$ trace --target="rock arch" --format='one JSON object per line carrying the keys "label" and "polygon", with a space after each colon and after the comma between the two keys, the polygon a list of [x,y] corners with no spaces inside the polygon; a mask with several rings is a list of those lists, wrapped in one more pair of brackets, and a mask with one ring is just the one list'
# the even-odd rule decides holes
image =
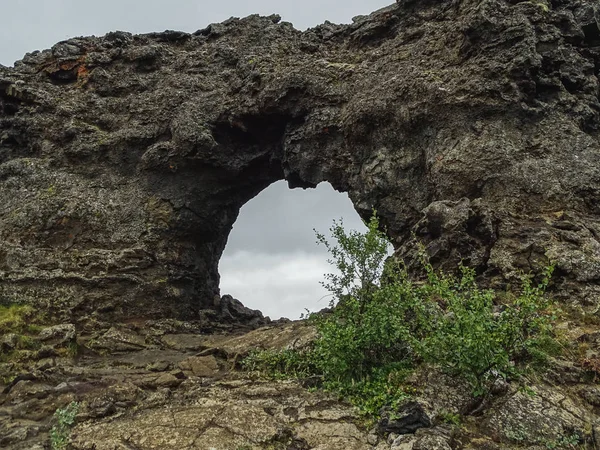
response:
{"label": "rock arch", "polygon": [[118,31],[99,38],[76,38],[28,55],[13,68],[0,67],[0,300],[40,304],[82,318],[195,317],[200,309],[212,307],[218,291],[217,262],[241,205],[270,183],[284,178],[292,186],[310,187],[324,180],[349,195],[359,213],[366,215],[376,207],[400,255],[410,259],[413,233],[426,243],[435,263],[451,265],[461,258],[478,267],[483,280],[493,285],[512,278],[519,269],[534,269],[556,258],[562,295],[584,306],[597,306],[600,293],[600,209],[600,146],[598,140],[598,90],[597,5],[582,1],[556,2],[547,10],[534,3],[500,0],[439,2],[405,0],[344,26],[327,23],[302,33],[275,16],[232,19],[191,34],[170,31],[136,36]]}

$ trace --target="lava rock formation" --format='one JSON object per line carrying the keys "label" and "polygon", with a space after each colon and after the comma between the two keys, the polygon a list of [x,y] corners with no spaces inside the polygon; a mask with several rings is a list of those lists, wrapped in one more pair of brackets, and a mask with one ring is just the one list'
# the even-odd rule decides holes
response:
{"label": "lava rock formation", "polygon": [[520,271],[538,270],[554,260],[557,264],[554,290],[570,306],[593,311],[600,307],[600,146],[599,137],[600,2],[575,0],[404,0],[344,26],[326,23],[301,33],[277,16],[231,19],[191,34],[172,31],[140,35],[118,32],[60,42],[49,50],[28,54],[13,67],[0,67],[0,302],[32,303],[58,315],[119,319],[168,317],[193,319],[200,310],[220,307],[218,262],[241,206],[273,182],[284,179],[293,187],[310,188],[325,180],[338,190],[347,192],[360,215],[367,218],[375,207],[399,256],[411,262],[416,240],[424,242],[435,265],[450,268],[461,259],[477,268],[481,281],[495,287],[514,281]]}

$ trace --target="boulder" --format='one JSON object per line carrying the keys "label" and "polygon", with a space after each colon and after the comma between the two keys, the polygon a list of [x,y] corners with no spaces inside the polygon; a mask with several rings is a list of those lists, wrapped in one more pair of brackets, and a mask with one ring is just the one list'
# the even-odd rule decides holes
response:
{"label": "boulder", "polygon": [[186,371],[197,377],[210,377],[216,375],[219,371],[219,365],[215,357],[211,355],[207,356],[196,356],[187,358],[179,363],[179,368],[185,372]]}
{"label": "boulder", "polygon": [[62,345],[70,343],[76,341],[76,330],[75,325],[71,324],[61,324],[53,326],[42,329],[38,336],[38,339],[46,344],[57,345]]}

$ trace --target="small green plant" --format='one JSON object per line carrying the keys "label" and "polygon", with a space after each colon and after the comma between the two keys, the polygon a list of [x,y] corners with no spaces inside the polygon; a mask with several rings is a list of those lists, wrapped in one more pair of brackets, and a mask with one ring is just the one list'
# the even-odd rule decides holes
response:
{"label": "small green plant", "polygon": [[524,443],[540,445],[548,449],[554,450],[563,449],[576,449],[581,447],[583,441],[579,433],[565,434],[553,439],[537,436],[526,430],[524,426],[519,426],[517,429],[505,430],[505,434],[507,438],[514,442],[522,444]]}
{"label": "small green plant", "polygon": [[7,385],[9,384],[15,379],[16,375],[11,373],[12,374],[8,374],[0,373],[0,385]]}
{"label": "small green plant", "polygon": [[0,350],[0,363],[11,363],[11,369],[1,376],[3,382],[10,378],[15,376],[21,368],[22,363],[28,359],[34,354],[33,350],[40,348],[41,343],[30,334],[36,334],[40,331],[41,327],[36,324],[40,319],[31,306],[15,304],[9,305],[0,305],[0,335],[6,336],[6,341]]}
{"label": "small green plant", "polygon": [[530,438],[529,434],[524,426],[520,425],[515,429],[507,429],[503,432],[507,438],[517,443],[521,443],[529,440]]}
{"label": "small green plant", "polygon": [[553,440],[544,441],[543,443],[546,448],[551,450],[558,449],[575,449],[580,447],[581,443],[581,437],[576,433],[569,435],[564,435],[557,439]]}
{"label": "small green plant", "polygon": [[444,423],[456,426],[460,426],[462,421],[460,414],[454,413],[444,410],[442,410],[439,414],[439,420],[443,423]]}
{"label": "small green plant", "polygon": [[72,358],[76,358],[79,354],[81,350],[80,345],[75,341],[71,341],[65,346],[57,349],[57,354],[61,356],[61,357]]}
{"label": "small green plant", "polygon": [[242,360],[241,364],[245,370],[258,373],[269,378],[275,379],[298,378],[306,378],[313,374],[315,370],[314,364],[310,363],[312,355],[308,352],[292,350],[285,350],[259,350],[252,352]]}
{"label": "small green plant", "polygon": [[549,10],[549,6],[545,3],[541,1],[531,1],[532,4],[541,8],[544,13],[547,13]]}
{"label": "small green plant", "polygon": [[66,449],[70,438],[71,430],[75,422],[75,418],[79,410],[80,406],[78,402],[72,402],[64,408],[57,409],[54,415],[54,419],[56,420],[56,424],[50,429],[50,441],[52,450],[61,450]]}

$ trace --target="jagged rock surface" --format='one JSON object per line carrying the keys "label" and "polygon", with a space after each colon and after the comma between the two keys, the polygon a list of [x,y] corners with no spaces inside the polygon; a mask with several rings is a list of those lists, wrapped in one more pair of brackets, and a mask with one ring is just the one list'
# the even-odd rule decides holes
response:
{"label": "jagged rock surface", "polygon": [[599,1],[529,1],[505,0],[419,1],[405,0],[344,26],[328,23],[301,33],[275,16],[228,20],[192,34],[171,31],[136,36],[123,32],[65,41],[48,50],[29,54],[12,69],[0,66],[0,301],[33,303],[59,315],[115,319],[165,317],[196,318],[200,309],[218,307],[218,261],[241,206],[274,181],[286,179],[291,187],[311,187],[324,180],[348,194],[363,218],[376,207],[399,254],[410,261],[415,237],[425,242],[435,263],[450,267],[461,258],[478,269],[483,280],[493,285],[512,280],[520,270],[538,269],[552,259],[557,261],[556,291],[571,304],[595,310],[600,303],[600,167],[598,73],[600,66]]}
{"label": "jagged rock surface", "polygon": [[[57,425],[56,411],[76,401],[78,408],[73,426],[68,429],[69,448],[80,450],[162,449],[273,450],[438,450],[459,449],[514,450],[526,448],[597,448],[599,427],[597,402],[598,390],[583,371],[573,366],[569,378],[558,383],[545,376],[534,381],[526,393],[513,384],[494,393],[478,416],[458,415],[473,401],[472,392],[464,382],[440,373],[430,367],[421,367],[405,381],[415,394],[398,408],[393,417],[387,411],[377,427],[369,429],[357,410],[342,400],[320,390],[310,392],[301,382],[263,379],[256,372],[236,370],[242,358],[255,349],[303,349],[314,339],[315,331],[307,322],[275,323],[246,333],[226,334],[200,332],[196,323],[165,320],[97,327],[77,333],[78,352],[65,352],[64,343],[57,343],[34,352],[22,353],[20,360],[0,364],[0,448],[10,450],[48,449],[51,427]],[[7,384],[5,374],[14,371],[11,365],[19,365],[19,374]],[[38,339],[44,339],[58,328],[41,329]],[[62,330],[72,328],[63,323]]]}

